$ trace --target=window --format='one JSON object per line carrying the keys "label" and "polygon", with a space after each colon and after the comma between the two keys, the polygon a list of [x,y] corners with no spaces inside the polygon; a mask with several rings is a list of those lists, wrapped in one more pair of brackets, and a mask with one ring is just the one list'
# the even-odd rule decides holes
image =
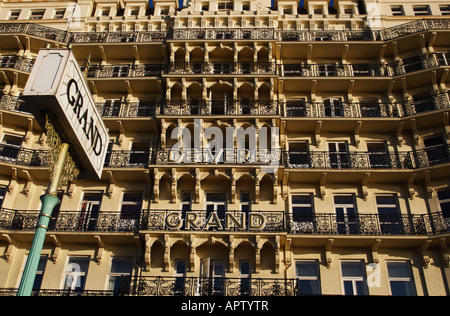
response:
{"label": "window", "polygon": [[370,165],[371,168],[391,168],[391,158],[387,149],[386,144],[385,142],[375,142],[371,143],[367,143],[367,147]]}
{"label": "window", "polygon": [[186,260],[175,260],[175,272],[174,276],[175,280],[174,287],[174,294],[178,296],[185,296],[185,289],[186,267]]}
{"label": "window", "polygon": [[312,196],[309,194],[301,194],[297,195],[291,195],[292,215],[291,227],[293,231],[303,233],[310,233],[314,232],[314,213],[312,201]]}
{"label": "window", "polygon": [[41,289],[41,287],[46,266],[48,259],[48,255],[41,255],[40,258],[38,265],[37,272],[36,270],[36,275],[33,286],[32,290],[35,291],[37,291]]}
{"label": "window", "polygon": [[132,7],[130,10],[130,16],[138,16],[139,14],[139,7]]}
{"label": "window", "polygon": [[110,8],[103,8],[102,10],[101,8],[100,15],[103,16],[109,16],[110,12]]}
{"label": "window", "polygon": [[422,5],[420,6],[413,6],[414,15],[417,16],[430,15],[430,9],[428,5]]}
{"label": "window", "polygon": [[221,221],[225,219],[225,213],[227,209],[227,199],[226,201],[227,194],[224,192],[209,192],[207,193],[206,194],[206,219],[208,219],[211,214],[211,213],[216,212],[218,217]]}
{"label": "window", "polygon": [[124,258],[116,257],[112,258],[110,270],[108,276],[107,290],[118,292],[120,293],[122,291],[126,293],[128,292],[129,282],[130,282],[129,278],[133,267],[133,258]]}
{"label": "window", "polygon": [[289,145],[289,154],[288,156],[289,160],[289,164],[291,167],[300,168],[307,168],[310,166],[311,162],[310,155],[308,151],[308,143],[306,142],[290,142]]}
{"label": "window", "polygon": [[97,224],[100,208],[102,196],[102,193],[98,192],[92,192],[88,193],[84,193],[83,199],[81,205],[80,215],[80,219],[78,223],[78,230],[83,231],[92,231],[97,229]]}
{"label": "window", "polygon": [[[142,202],[143,198],[142,196],[142,192],[130,193],[132,192],[127,192],[123,194],[121,206],[120,220],[118,224],[124,227],[118,227],[119,230],[124,229],[129,230],[135,226],[134,225],[139,219],[142,206]],[[133,227],[130,227],[131,224]]]}
{"label": "window", "polygon": [[450,15],[450,5],[440,5],[439,7],[442,15]]}
{"label": "window", "polygon": [[404,14],[403,6],[401,5],[394,5],[396,6],[391,6],[391,11],[393,16],[403,16]]}
{"label": "window", "polygon": [[360,109],[361,117],[379,117],[386,116],[380,111],[381,107],[377,99],[363,99],[359,100],[359,105]]}
{"label": "window", "polygon": [[9,18],[7,19],[12,20],[18,20],[19,16],[21,12],[21,10],[11,10],[9,16]]}
{"label": "window", "polygon": [[448,147],[446,142],[443,136],[434,136],[432,137],[428,137],[423,140],[426,154],[429,165],[434,165],[448,162],[450,159],[449,155],[450,155]]}
{"label": "window", "polygon": [[307,113],[310,112],[307,108],[305,99],[300,99],[298,100],[286,100],[286,115],[289,117],[302,117],[311,116],[311,113]]}
{"label": "window", "polygon": [[29,19],[33,20],[38,19],[42,19],[44,15],[45,11],[46,10],[32,10],[30,15]]}
{"label": "window", "polygon": [[251,295],[251,266],[250,261],[242,260],[240,262],[239,260],[240,284],[240,295],[242,296],[246,296]]}
{"label": "window", "polygon": [[63,289],[75,291],[83,291],[84,289],[90,261],[89,257],[69,257],[69,259],[65,271],[64,276],[64,280]]}
{"label": "window", "polygon": [[184,211],[189,211],[191,210],[192,196],[192,192],[190,191],[183,191],[181,194],[181,210]]}
{"label": "window", "polygon": [[130,158],[129,159],[129,166],[136,166],[143,167],[147,165],[148,164],[149,154],[150,143],[148,142],[132,142]]}
{"label": "window", "polygon": [[436,109],[436,105],[432,96],[430,92],[427,92],[418,94],[412,96],[413,101],[412,104],[416,113],[419,113],[427,111]]}
{"label": "window", "polygon": [[350,195],[335,195],[333,198],[334,204],[334,208],[336,215],[337,229],[339,234],[354,234],[358,233],[357,214],[354,197],[351,193]]}
{"label": "window", "polygon": [[450,219],[450,189],[444,189],[446,190],[441,190],[437,191],[437,195],[439,200],[440,209],[444,218],[448,220]]}
{"label": "window", "polygon": [[24,137],[16,135],[8,134],[3,134],[2,141],[1,139],[0,146],[1,150],[0,155],[0,159],[10,162],[14,162],[18,155],[22,144],[23,138]]}
{"label": "window", "polygon": [[339,99],[335,98],[331,98],[329,99],[325,99],[324,102],[324,108],[325,116],[328,117],[343,117],[343,108],[342,101],[339,97]]}
{"label": "window", "polygon": [[56,9],[53,16],[53,19],[63,19],[65,14],[65,9]]}
{"label": "window", "polygon": [[396,195],[392,194],[393,195],[380,195],[376,196],[376,201],[379,218],[379,223],[382,234],[402,234],[403,232],[401,217],[400,217]]}
{"label": "window", "polygon": [[450,52],[438,52],[436,53],[435,54],[437,61],[438,59],[438,64],[441,65],[447,66],[450,65]]}
{"label": "window", "polygon": [[250,192],[241,192],[240,198],[241,212],[247,213],[251,212],[251,203]]}
{"label": "window", "polygon": [[249,2],[246,2],[242,3],[242,10],[245,11],[249,11],[250,9],[250,4]]}
{"label": "window", "polygon": [[321,289],[319,273],[319,266],[317,260],[306,260],[304,261],[296,261],[296,277],[298,281],[298,286],[300,295],[321,295]]}
{"label": "window", "polygon": [[218,10],[233,10],[233,2],[229,1],[223,1],[218,3]]}
{"label": "window", "polygon": [[348,150],[347,142],[328,142],[329,158],[330,167],[333,168],[349,168],[350,166],[350,156]]}
{"label": "window", "polygon": [[5,196],[6,196],[7,188],[5,187],[0,187],[0,208],[1,208],[4,202]]}
{"label": "window", "polygon": [[414,283],[409,262],[398,261],[396,262],[387,262],[387,266],[388,272],[389,282],[391,290],[391,295],[396,296],[415,296],[416,294]]}
{"label": "window", "polygon": [[368,295],[368,290],[366,280],[365,278],[364,265],[362,261],[341,261],[342,286],[344,295]]}
{"label": "window", "polygon": [[202,11],[209,11],[209,3],[202,3],[201,5]]}

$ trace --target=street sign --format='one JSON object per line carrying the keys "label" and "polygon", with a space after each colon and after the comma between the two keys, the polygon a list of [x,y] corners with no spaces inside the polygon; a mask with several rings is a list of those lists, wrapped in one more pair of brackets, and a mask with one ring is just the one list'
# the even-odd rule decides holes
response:
{"label": "street sign", "polygon": [[40,125],[44,129],[47,114],[62,140],[70,145],[69,151],[80,170],[79,178],[83,178],[95,176],[100,179],[109,142],[108,131],[100,116],[79,66],[71,50],[63,49],[41,49],[37,57],[23,93],[23,98],[27,106]]}

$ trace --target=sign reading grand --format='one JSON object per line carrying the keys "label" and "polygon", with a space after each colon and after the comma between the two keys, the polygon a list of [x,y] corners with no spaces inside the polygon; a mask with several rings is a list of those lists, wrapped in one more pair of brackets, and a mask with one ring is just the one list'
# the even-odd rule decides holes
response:
{"label": "sign reading grand", "polygon": [[90,176],[94,174],[100,179],[106,154],[109,138],[108,132],[94,103],[93,99],[77,62],[71,51],[66,49],[41,49],[38,55],[24,90],[23,97],[29,109],[44,129],[46,115],[48,115],[59,135],[63,141],[69,143],[69,150],[81,171],[80,176]]}

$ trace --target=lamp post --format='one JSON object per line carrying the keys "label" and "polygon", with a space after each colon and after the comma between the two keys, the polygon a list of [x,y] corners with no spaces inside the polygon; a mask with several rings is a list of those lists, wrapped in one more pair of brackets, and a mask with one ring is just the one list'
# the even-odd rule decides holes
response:
{"label": "lamp post", "polygon": [[46,234],[53,209],[60,201],[56,195],[62,176],[68,152],[69,144],[62,142],[59,152],[46,193],[40,197],[42,203],[41,212],[32,244],[26,263],[18,291],[17,296],[30,296],[32,291],[41,254]]}

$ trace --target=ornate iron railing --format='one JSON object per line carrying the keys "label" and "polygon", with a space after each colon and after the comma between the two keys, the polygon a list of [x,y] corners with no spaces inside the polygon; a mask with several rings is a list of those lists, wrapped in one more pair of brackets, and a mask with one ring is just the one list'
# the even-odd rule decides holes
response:
{"label": "ornate iron railing", "polygon": [[298,151],[294,150],[288,151],[283,151],[283,157],[285,166],[289,168],[310,169],[418,169],[450,162],[450,145],[444,145],[431,148],[407,152],[398,152],[394,153],[384,152],[341,152],[319,151]]}
{"label": "ornate iron railing", "polygon": [[[87,231],[110,232],[135,232],[139,230],[141,216],[140,212],[132,213],[122,213],[118,211],[105,211],[88,213],[81,211],[60,211],[53,214],[48,227],[50,231],[89,232]],[[39,220],[39,211],[29,211],[5,209],[0,209],[0,229],[15,230],[34,230]]]}
{"label": "ornate iron railing", "polygon": [[156,156],[156,164],[241,164],[268,165],[279,164],[281,152],[279,149],[255,148],[250,149],[240,148],[222,148],[218,149],[212,148],[176,148],[169,147],[158,149]]}
{"label": "ornate iron railing", "polygon": [[275,38],[275,30],[272,28],[208,28],[210,29],[203,28],[199,29],[195,28],[191,28],[185,29],[174,28],[171,40],[172,39],[177,40],[205,40],[238,40],[242,39],[247,40],[270,40]]}
{"label": "ornate iron railing", "polygon": [[276,63],[270,62],[240,62],[218,61],[202,62],[204,61],[194,61],[190,62],[179,62],[169,63],[166,69],[166,74],[171,74],[196,75],[200,74],[217,75],[275,75],[277,71],[276,68]]}
{"label": "ornate iron railing", "polygon": [[311,64],[298,63],[294,64],[279,64],[278,75],[286,77],[382,77],[389,76],[386,65],[382,64],[342,64],[338,63],[326,64]]}
{"label": "ornate iron railing", "polygon": [[194,39],[221,40],[226,39],[239,40],[255,39],[264,40],[276,39],[280,41],[353,41],[385,41],[420,32],[436,30],[450,30],[450,19],[437,18],[435,19],[422,19],[379,30],[372,30],[368,29],[355,31],[343,30],[302,30],[276,31],[272,28],[213,28],[209,29],[199,28],[189,28],[185,29],[175,28],[168,31],[111,32],[70,32],[46,26],[30,23],[4,22],[0,24],[0,34],[24,34],[64,43],[116,43],[139,42],[161,42],[170,39]]}
{"label": "ornate iron railing", "polygon": [[[301,295],[298,285],[297,279],[273,278],[239,278],[217,277],[164,277],[158,276],[152,277],[140,276],[138,277],[123,277],[120,286],[117,290],[78,290],[56,289],[42,289],[31,292],[33,296],[292,296]],[[0,289],[0,296],[15,296],[17,293],[17,289],[13,288]]]}
{"label": "ornate iron railing", "polygon": [[153,150],[114,150],[107,152],[105,160],[104,167],[120,167],[124,168],[137,167],[146,167],[154,162]]}
{"label": "ornate iron railing", "polygon": [[125,65],[91,65],[86,75],[90,78],[111,78],[132,77],[136,78],[143,77],[149,77],[160,76],[163,70],[164,66],[163,64],[129,64]]}
{"label": "ornate iron railing", "polygon": [[141,227],[142,230],[181,230],[186,231],[190,230],[197,231],[207,230],[214,231],[220,230],[229,231],[249,231],[272,232],[281,232],[285,231],[285,225],[284,212],[278,211],[255,211],[251,212],[231,211],[212,211],[200,210],[186,211],[162,210],[148,210],[143,212]]}
{"label": "ornate iron railing", "polygon": [[[90,213],[79,211],[60,211],[53,214],[49,226],[49,231],[62,232],[129,232],[150,231],[209,231],[276,232],[285,232],[291,234],[362,235],[438,235],[450,233],[450,217],[440,213],[410,215],[404,214],[348,214],[324,213],[312,212],[308,214],[302,213],[286,213],[282,211],[253,211],[248,213],[237,211],[217,211],[213,212],[204,210],[189,211],[159,210],[143,210],[135,212],[105,211]],[[39,211],[33,210],[27,211],[2,208],[0,212],[0,229],[7,230],[35,230],[39,217]]]}
{"label": "ornate iron railing", "polygon": [[154,117],[160,113],[161,102],[153,101],[145,101],[133,102],[123,101],[125,102],[117,101],[112,102],[96,103],[96,106],[100,113],[101,117]]}
{"label": "ornate iron railing", "polygon": [[0,161],[10,163],[21,165],[39,167],[45,167],[49,166],[48,157],[48,150],[39,150],[27,149],[16,146],[0,144]]}
{"label": "ornate iron railing", "polygon": [[35,61],[35,59],[31,58],[26,58],[21,56],[15,55],[4,55],[0,56],[0,68],[9,68],[18,70],[26,72],[31,72],[32,67]]}
{"label": "ornate iron railing", "polygon": [[165,102],[161,114],[166,115],[279,115],[280,113],[278,102],[274,100],[254,100],[250,101],[220,100],[200,100],[196,101],[178,100],[170,100]]}

